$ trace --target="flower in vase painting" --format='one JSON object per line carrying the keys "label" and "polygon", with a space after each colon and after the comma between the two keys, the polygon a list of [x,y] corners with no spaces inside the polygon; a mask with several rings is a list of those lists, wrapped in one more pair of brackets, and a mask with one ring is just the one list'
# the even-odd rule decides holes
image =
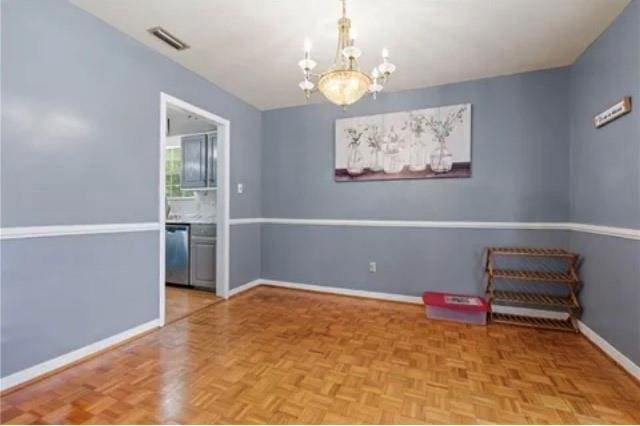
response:
{"label": "flower in vase painting", "polygon": [[409,148],[409,170],[412,171],[417,172],[426,170],[427,163],[426,146],[422,138],[423,133],[427,130],[425,125],[426,117],[421,114],[415,114],[412,112],[409,113],[409,118],[403,125],[402,130],[409,131],[412,136]]}
{"label": "flower in vase painting", "polygon": [[453,167],[453,157],[446,144],[446,138],[452,133],[457,123],[464,123],[464,114],[468,106],[464,105],[456,110],[447,114],[444,119],[436,118],[432,115],[424,120],[425,126],[431,130],[434,136],[434,139],[438,141],[439,145],[430,155],[430,167],[436,173],[446,173],[451,171]]}
{"label": "flower in vase painting", "polygon": [[384,136],[382,145],[384,154],[383,167],[384,172],[388,174],[401,172],[404,166],[401,158],[402,146],[404,141],[395,130],[393,125],[392,125],[388,133]]}
{"label": "flower in vase painting", "polygon": [[367,139],[367,143],[370,150],[370,156],[369,169],[375,172],[383,170],[383,154],[381,138],[382,137],[378,126],[374,124],[369,126],[368,130]]}
{"label": "flower in vase painting", "polygon": [[334,176],[336,181],[369,181],[382,180],[448,178],[469,177],[471,169],[471,104],[460,104],[406,111],[400,111],[366,116],[341,118],[335,121],[335,161]]}
{"label": "flower in vase painting", "polygon": [[425,127],[431,130],[436,140],[440,142],[444,141],[451,133],[455,127],[456,124],[463,123],[464,112],[465,112],[468,106],[464,105],[455,111],[448,113],[443,119],[439,118],[435,118],[432,114],[428,117],[423,117],[422,121]]}
{"label": "flower in vase painting", "polygon": [[422,134],[426,132],[426,128],[425,123],[426,117],[421,114],[416,114],[413,112],[409,112],[409,119],[403,124],[402,130],[410,130],[417,140],[420,140]]}
{"label": "flower in vase painting", "polygon": [[362,138],[368,128],[367,126],[359,126],[355,127],[350,127],[345,129],[345,133],[349,140],[349,146],[348,144],[349,151],[347,165],[347,170],[350,175],[358,175],[363,173],[365,165],[364,158],[359,148],[362,141]]}

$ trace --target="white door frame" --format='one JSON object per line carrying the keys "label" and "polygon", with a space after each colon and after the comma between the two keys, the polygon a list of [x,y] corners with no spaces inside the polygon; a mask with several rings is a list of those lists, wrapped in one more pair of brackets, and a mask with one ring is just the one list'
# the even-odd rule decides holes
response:
{"label": "white door frame", "polygon": [[160,96],[160,110],[159,201],[160,246],[159,257],[159,317],[161,326],[165,325],[165,215],[165,161],[167,130],[167,105],[169,104],[198,115],[216,123],[218,127],[217,136],[218,157],[216,203],[217,218],[216,271],[216,292],[219,297],[228,298],[229,290],[229,239],[230,185],[230,121],[161,91]]}

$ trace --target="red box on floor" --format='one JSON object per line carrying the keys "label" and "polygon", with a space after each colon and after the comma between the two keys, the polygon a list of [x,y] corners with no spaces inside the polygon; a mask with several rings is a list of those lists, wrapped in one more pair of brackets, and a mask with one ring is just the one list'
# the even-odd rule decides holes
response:
{"label": "red box on floor", "polygon": [[484,298],[476,296],[431,292],[427,291],[423,293],[423,298],[427,318],[432,319],[453,321],[472,324],[482,325],[486,325],[486,317],[488,310],[488,305]]}

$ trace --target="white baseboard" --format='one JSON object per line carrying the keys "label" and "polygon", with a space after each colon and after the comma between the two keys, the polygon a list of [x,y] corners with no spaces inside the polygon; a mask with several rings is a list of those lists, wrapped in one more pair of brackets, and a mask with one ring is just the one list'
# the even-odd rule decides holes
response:
{"label": "white baseboard", "polygon": [[337,287],[332,287],[299,283],[265,279],[259,280],[259,282],[266,285],[317,292],[351,296],[358,297],[391,301],[404,302],[416,304],[422,304],[423,302],[421,297],[403,295],[352,289]]}
{"label": "white baseboard", "polygon": [[264,280],[258,279],[257,279],[244,284],[238,287],[231,289],[228,293],[228,297],[231,297],[235,295],[248,290],[259,285],[264,282]]}
{"label": "white baseboard", "polygon": [[119,343],[160,326],[160,319],[155,319],[99,341],[44,362],[12,374],[0,379],[0,390],[4,391],[25,382],[66,366],[72,363],[95,353],[106,349]]}
{"label": "white baseboard", "polygon": [[636,364],[630,359],[620,352],[612,345],[581,321],[578,321],[579,329],[584,336],[597,346],[631,375],[640,381],[640,366]]}

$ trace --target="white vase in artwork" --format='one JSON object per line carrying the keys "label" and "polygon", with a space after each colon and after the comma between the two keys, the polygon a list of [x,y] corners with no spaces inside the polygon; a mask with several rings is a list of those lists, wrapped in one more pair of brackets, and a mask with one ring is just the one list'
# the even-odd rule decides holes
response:
{"label": "white vase in artwork", "polygon": [[425,123],[425,116],[421,114],[416,114],[410,113],[409,120],[406,121],[402,129],[410,131],[411,142],[409,149],[409,170],[415,172],[427,170],[426,169],[428,163],[427,154],[427,149],[422,137],[426,130]]}
{"label": "white vase in artwork", "polygon": [[369,128],[369,134],[367,137],[368,146],[371,150],[369,152],[370,156],[368,167],[371,171],[377,172],[383,170],[383,160],[384,158],[382,148],[381,136],[377,125],[370,125]]}
{"label": "white vase in artwork", "polygon": [[453,162],[453,157],[451,153],[447,148],[444,138],[439,140],[438,147],[430,153],[430,166],[432,171],[436,173],[444,173],[448,172],[452,170]]}
{"label": "white vase in artwork", "polygon": [[385,145],[383,163],[383,171],[388,174],[398,173],[401,172],[404,166],[401,156],[401,151],[400,147],[398,143],[389,143]]}
{"label": "white vase in artwork", "polygon": [[399,136],[395,131],[393,125],[388,134],[385,136],[383,146],[384,157],[383,162],[383,171],[388,174],[399,173],[401,172],[404,166],[401,153],[403,149],[401,145],[402,141]]}
{"label": "white vase in artwork", "polygon": [[370,166],[369,165],[370,170],[377,172],[383,170],[384,155],[381,149],[372,149],[371,153]]}
{"label": "white vase in artwork", "polygon": [[400,173],[403,167],[403,164],[400,158],[399,154],[385,154],[384,161],[383,169],[385,173],[389,174]]}
{"label": "white vase in artwork", "polygon": [[410,148],[409,157],[409,170],[415,172],[422,171],[426,170],[427,160],[427,150],[425,145],[419,139],[414,141]]}
{"label": "white vase in artwork", "polygon": [[347,171],[349,175],[358,175],[362,174],[366,165],[364,157],[360,150],[360,146],[363,136],[367,130],[367,126],[356,126],[345,129],[345,133],[350,141],[348,144],[347,167]]}
{"label": "white vase in artwork", "polygon": [[359,175],[363,173],[365,165],[364,161],[364,157],[360,151],[359,144],[353,143],[349,145],[349,149],[347,161],[347,171],[349,175]]}

